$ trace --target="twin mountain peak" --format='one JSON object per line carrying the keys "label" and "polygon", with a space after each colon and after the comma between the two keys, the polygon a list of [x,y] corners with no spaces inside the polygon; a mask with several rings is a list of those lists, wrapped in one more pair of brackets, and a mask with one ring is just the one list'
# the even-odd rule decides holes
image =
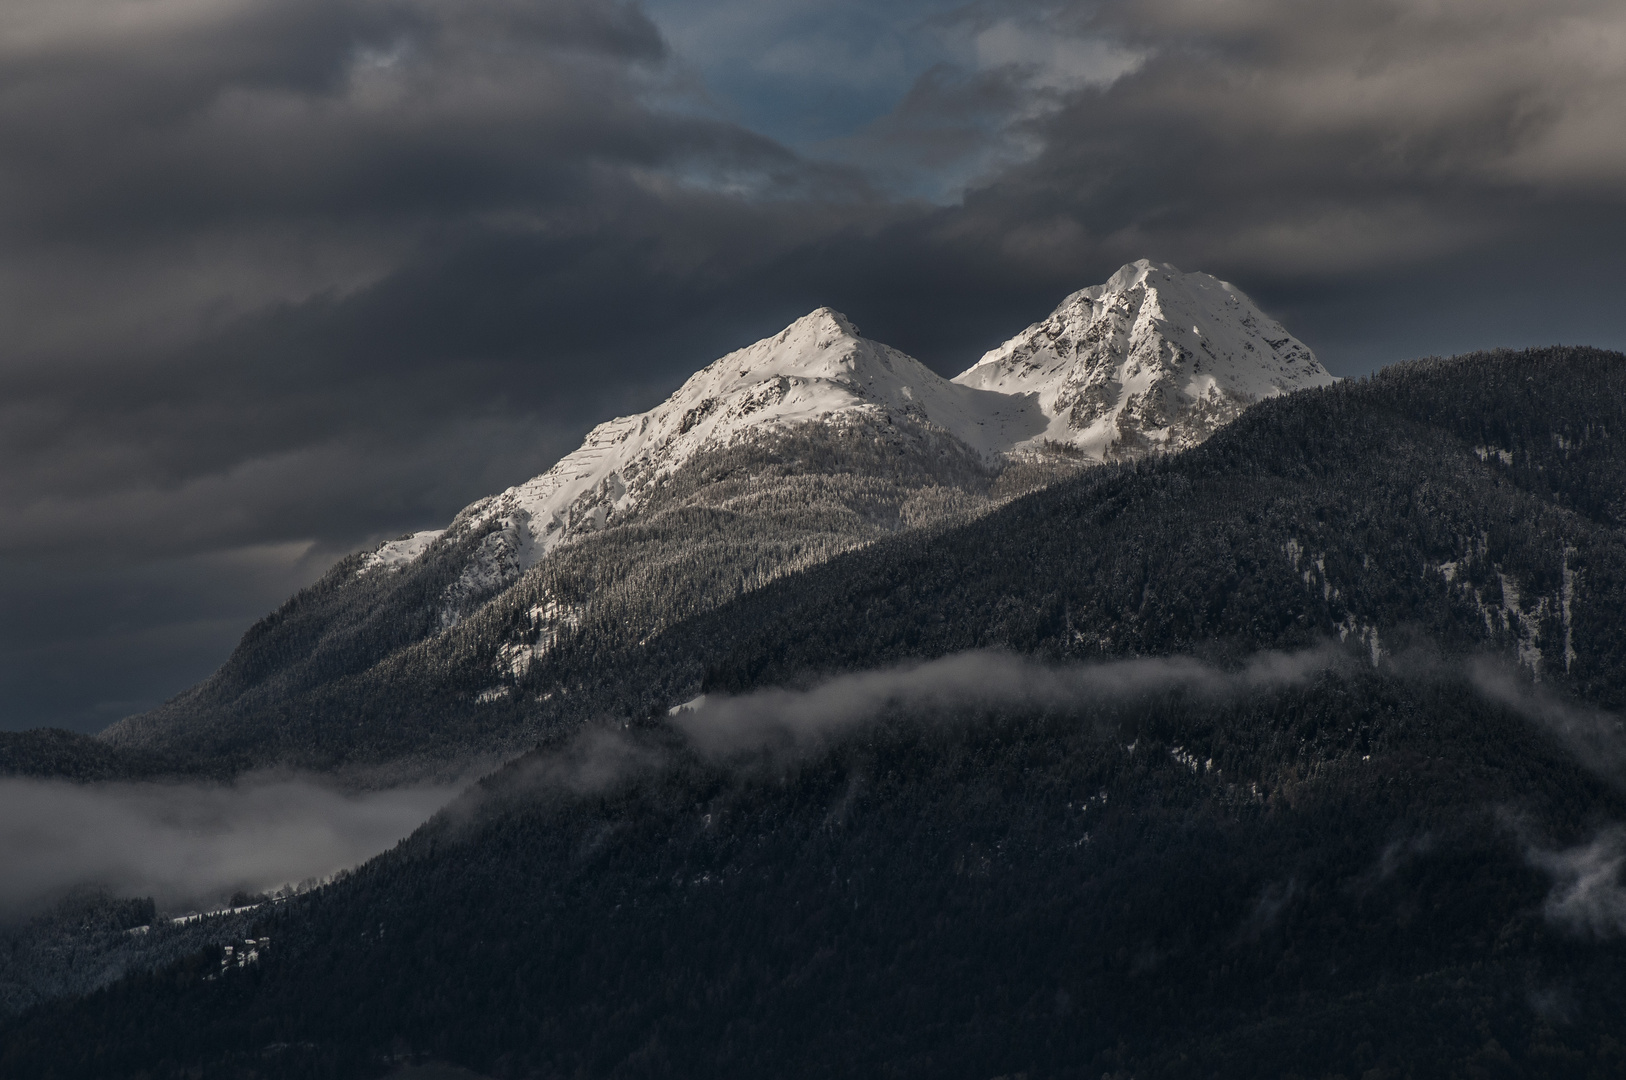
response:
{"label": "twin mountain peak", "polygon": [[1197,444],[1256,400],[1335,381],[1311,351],[1231,284],[1143,259],[1120,268],[1106,283],[1074,292],[1045,320],[1030,326],[949,381],[897,349],[865,338],[843,314],[821,307],[770,337],[723,357],[692,376],[669,399],[648,412],[607,421],[546,473],[466,507],[447,530],[428,530],[385,543],[367,559],[366,568],[400,566],[417,558],[447,531],[457,534],[501,523],[502,562],[523,570],[567,537],[602,528],[635,510],[652,488],[698,453],[812,424],[837,429],[924,429],[957,442],[986,461],[1057,453],[1099,462],[1179,450]]}

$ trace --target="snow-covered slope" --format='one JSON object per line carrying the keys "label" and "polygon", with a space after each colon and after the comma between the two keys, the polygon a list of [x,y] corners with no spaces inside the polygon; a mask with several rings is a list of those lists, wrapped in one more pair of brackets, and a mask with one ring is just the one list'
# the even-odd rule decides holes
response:
{"label": "snow-covered slope", "polygon": [[[580,447],[542,475],[465,508],[445,532],[448,542],[494,525],[455,591],[476,596],[514,577],[567,537],[597,530],[629,513],[666,477],[699,452],[811,422],[832,426],[913,423],[940,429],[988,459],[1043,430],[1046,422],[1031,401],[949,382],[899,350],[866,339],[838,312],[822,307],[770,337],[726,356],[693,375],[678,391],[650,412],[613,419],[594,428]],[[437,534],[421,533],[385,545],[367,561],[362,570],[400,565],[422,553]]]}
{"label": "snow-covered slope", "polygon": [[1171,266],[1142,260],[1122,267],[1107,283],[1073,293],[1047,318],[993,350],[953,381],[968,387],[1030,397],[1048,419],[1046,430],[1017,447],[1037,447],[1048,441],[1070,445],[1099,460],[1183,449],[1199,442],[1256,400],[1303,388],[1328,385],[1335,380],[1304,345],[1262,312],[1238,288],[1204,273],[1184,273]]}
{"label": "snow-covered slope", "polygon": [[368,555],[361,566],[364,571],[382,567],[393,568],[409,564],[425,552],[433,542],[444,534],[442,528],[415,532],[385,543]]}

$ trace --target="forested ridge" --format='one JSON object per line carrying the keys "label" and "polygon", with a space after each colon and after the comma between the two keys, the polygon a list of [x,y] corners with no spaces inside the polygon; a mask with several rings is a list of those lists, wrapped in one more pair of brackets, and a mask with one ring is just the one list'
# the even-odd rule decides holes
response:
{"label": "forested ridge", "polygon": [[17,732],[0,732],[0,776],[26,776],[86,782],[185,775],[229,776],[242,767],[242,763],[228,758],[211,761],[178,757],[159,751],[112,746],[90,735],[59,729],[40,728]]}

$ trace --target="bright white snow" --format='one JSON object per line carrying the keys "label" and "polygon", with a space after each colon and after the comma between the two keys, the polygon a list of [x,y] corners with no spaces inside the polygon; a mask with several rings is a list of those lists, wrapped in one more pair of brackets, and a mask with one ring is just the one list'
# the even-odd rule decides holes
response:
{"label": "bright white snow", "polygon": [[395,568],[408,564],[423,554],[433,542],[441,536],[445,530],[437,529],[419,531],[385,543],[368,556],[361,568],[361,572],[382,568]]}
{"label": "bright white snow", "polygon": [[1051,315],[992,351],[953,381],[980,389],[1035,396],[1048,421],[1046,430],[1027,444],[1036,446],[1046,440],[1073,445],[1099,461],[1118,453],[1180,449],[1196,443],[1258,399],[1335,381],[1309,349],[1257,308],[1238,288],[1204,273],[1184,273],[1171,266],[1143,260],[1122,267],[1108,282],[1069,295]]}
{"label": "bright white snow", "polygon": [[567,535],[603,526],[611,514],[630,510],[656,481],[678,469],[696,453],[806,423],[884,422],[891,418],[924,421],[943,429],[990,459],[1044,430],[1046,422],[1032,399],[953,384],[900,351],[864,338],[841,313],[822,307],[766,339],[728,355],[696,373],[673,395],[650,412],[610,420],[594,429],[579,448],[542,475],[466,508],[450,527],[455,533],[498,522],[500,527],[483,542],[493,550],[470,567],[470,593],[478,591],[488,577],[506,578],[529,567]]}

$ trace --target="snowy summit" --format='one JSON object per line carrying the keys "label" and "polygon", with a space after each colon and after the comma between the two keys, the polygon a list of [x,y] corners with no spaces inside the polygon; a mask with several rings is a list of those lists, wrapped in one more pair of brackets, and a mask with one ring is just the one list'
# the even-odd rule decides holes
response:
{"label": "snowy summit", "polygon": [[[826,307],[815,310],[774,335],[721,358],[689,378],[672,396],[651,411],[610,420],[593,429],[579,448],[542,475],[466,507],[446,531],[452,539],[495,521],[500,527],[483,541],[491,549],[482,560],[502,576],[528,567],[566,537],[603,528],[635,508],[649,489],[699,452],[807,424],[830,426],[916,424],[944,431],[988,459],[1043,430],[1045,421],[1029,401],[955,384],[900,351],[862,337],[844,315]],[[422,553],[439,534],[424,532],[385,544],[369,558],[365,569],[399,565]]]}
{"label": "snowy summit", "polygon": [[952,381],[892,347],[864,338],[845,316],[827,307],[816,309],[779,332],[707,365],[654,410],[602,423],[547,473],[466,507],[444,532],[424,531],[383,545],[368,558],[363,570],[404,566],[444,537],[449,541],[486,531],[470,572],[494,580],[465,582],[473,590],[524,571],[565,538],[601,529],[631,513],[653,487],[700,452],[805,426],[886,428],[907,425],[948,435],[986,460],[1065,445],[1099,461],[1191,447],[1260,398],[1335,381],[1305,346],[1256,307],[1240,290],[1213,277],[1143,260],[1121,268],[1108,282],[1069,295],[1051,316],[1001,345]]}
{"label": "snowy summit", "polygon": [[1258,309],[1242,291],[1205,273],[1184,273],[1171,266],[1142,260],[1123,267],[1105,283],[1072,294],[1048,317],[990,352],[954,380],[958,384],[1010,394],[1032,394],[1050,422],[1040,439],[1070,445],[1097,460],[1183,449],[1198,443],[1258,399],[1336,381],[1306,346]]}

